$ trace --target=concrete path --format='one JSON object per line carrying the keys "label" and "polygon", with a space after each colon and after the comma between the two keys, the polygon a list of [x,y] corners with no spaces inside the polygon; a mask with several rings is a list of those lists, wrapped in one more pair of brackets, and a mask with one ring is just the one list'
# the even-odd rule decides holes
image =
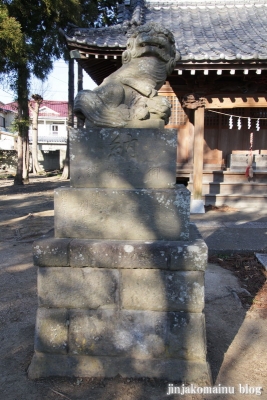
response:
{"label": "concrete path", "polygon": [[266,349],[267,327],[267,310],[256,309],[245,311],[237,295],[242,289],[237,279],[230,271],[223,269],[217,265],[209,264],[206,273],[206,283],[205,287],[206,295],[206,305],[205,309],[207,332],[208,354],[215,386],[219,387],[219,385],[226,387],[228,391],[227,395],[218,394],[207,397],[207,399],[218,400],[249,400],[258,398],[267,399],[267,354]]}
{"label": "concrete path", "polygon": [[244,210],[226,212],[220,211],[209,211],[204,214],[191,214],[191,221],[195,223],[208,246],[209,250],[209,254],[224,253],[224,254],[239,253],[267,252],[267,213],[264,208],[261,212],[257,211],[248,211]]}

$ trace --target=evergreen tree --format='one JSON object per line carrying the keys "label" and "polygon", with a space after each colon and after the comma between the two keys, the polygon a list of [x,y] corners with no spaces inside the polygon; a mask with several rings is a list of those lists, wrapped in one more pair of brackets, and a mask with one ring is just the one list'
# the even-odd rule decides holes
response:
{"label": "evergreen tree", "polygon": [[31,74],[42,80],[44,80],[52,68],[54,60],[66,55],[66,46],[63,38],[59,33],[59,28],[64,29],[68,23],[86,26],[97,24],[105,24],[109,17],[113,19],[115,3],[111,0],[36,0],[1,0],[0,7],[0,46],[1,50],[0,69],[1,78],[8,76],[12,88],[16,94],[18,106],[18,117],[17,121],[18,133],[18,165],[14,184],[28,183],[28,167],[29,153],[28,138],[29,116],[28,106],[29,92],[29,83]]}

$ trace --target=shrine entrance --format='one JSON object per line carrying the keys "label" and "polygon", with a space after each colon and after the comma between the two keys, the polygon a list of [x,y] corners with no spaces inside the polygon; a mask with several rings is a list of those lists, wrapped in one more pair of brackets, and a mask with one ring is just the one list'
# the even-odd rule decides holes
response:
{"label": "shrine entrance", "polygon": [[[188,116],[188,112],[182,106],[182,96],[178,96],[167,83],[162,89],[161,94],[167,96],[172,105],[172,113],[168,127],[177,129],[178,133],[177,166],[177,183],[184,183],[192,193],[192,199],[196,194],[194,187],[194,176],[199,180],[198,188],[202,188],[202,195],[205,205],[214,205],[219,206],[225,204],[236,207],[261,205],[266,201],[267,183],[267,114],[266,99],[262,97],[247,97],[238,95],[230,97],[225,94],[223,98],[207,96],[204,113],[203,149],[199,144],[196,148],[195,139],[195,127]],[[251,134],[252,135],[253,173],[251,177],[246,176],[246,170],[249,162]],[[202,157],[203,163],[199,168],[194,160],[194,147],[198,153],[196,159]]]}

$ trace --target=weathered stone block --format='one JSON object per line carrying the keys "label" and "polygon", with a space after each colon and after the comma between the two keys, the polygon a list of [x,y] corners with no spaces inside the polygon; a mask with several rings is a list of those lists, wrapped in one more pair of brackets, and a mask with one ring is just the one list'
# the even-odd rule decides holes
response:
{"label": "weathered stone block", "polygon": [[46,307],[79,308],[97,309],[102,307],[107,308],[114,308],[118,299],[118,288],[119,272],[115,270],[96,269],[92,268],[75,269],[68,267],[43,267],[38,269],[38,292],[39,306]]}
{"label": "weathered stone block", "polygon": [[190,223],[189,230],[190,233],[188,241],[146,241],[128,240],[124,241],[114,240],[67,239],[62,238],[50,239],[42,239],[34,242],[33,251],[34,264],[37,266],[54,267],[60,267],[64,266],[79,267],[116,268],[153,268],[175,270],[200,270],[204,271],[206,267],[208,250],[204,241],[201,237],[197,229],[195,224]]}
{"label": "weathered stone block", "polygon": [[91,310],[71,310],[70,315],[69,338],[69,353],[73,354],[97,356],[107,356],[130,357],[134,359],[157,358],[176,358],[196,360],[205,360],[206,354],[206,349],[204,323],[203,315],[200,313],[172,312],[137,311]]}
{"label": "weathered stone block", "polygon": [[195,271],[200,270],[205,271],[207,265],[208,253],[208,247],[203,239],[194,223],[190,223],[189,230],[189,242],[184,244],[183,248],[183,252],[172,252],[171,257],[171,269],[176,270],[176,269],[191,270]]}
{"label": "weathered stone block", "polygon": [[68,311],[65,309],[53,309],[39,308],[37,312],[36,324],[35,331],[35,350],[39,352],[63,354],[67,354],[68,336]]}
{"label": "weathered stone block", "polygon": [[179,358],[191,360],[206,360],[206,342],[205,321],[204,314],[200,313],[176,312],[171,312],[167,314],[169,318],[168,333],[168,350],[171,358]]}
{"label": "weathered stone block", "polygon": [[[128,240],[126,241],[101,240],[73,239],[70,248],[70,265],[74,267],[79,267],[88,266],[102,268],[156,268],[165,269],[169,268],[170,260],[171,242],[161,241],[155,241],[149,242]],[[175,251],[177,247],[174,247],[173,251]],[[173,242],[177,244],[181,242]]]}
{"label": "weathered stone block", "polygon": [[130,269],[121,271],[121,300],[122,308],[127,309],[165,311],[179,311],[202,312],[204,305],[204,276],[203,272],[187,271],[167,271],[151,269]]}
{"label": "weathered stone block", "polygon": [[117,376],[137,378],[143,377],[165,379],[169,381],[184,382],[190,382],[200,386],[210,386],[212,383],[210,371],[207,362],[183,360],[179,359],[135,359],[120,357],[114,357],[67,355],[59,355],[35,353],[27,374],[32,379],[37,379],[41,377],[57,376],[80,377],[113,377]]}
{"label": "weathered stone block", "polygon": [[59,238],[64,237],[93,239],[130,240],[189,240],[189,222],[190,192],[182,185],[177,185],[177,189],[139,190],[87,189],[62,188],[55,190],[55,236]]}
{"label": "weathered stone block", "polygon": [[200,270],[204,271],[206,267],[208,250],[206,244],[197,231],[195,224],[190,224],[190,232],[189,241],[132,241],[97,240],[81,239],[73,239],[70,243],[70,266],[75,267],[82,267],[87,266],[101,268],[133,268],[152,268],[174,270]]}
{"label": "weathered stone block", "polygon": [[121,129],[101,128],[89,129],[72,129],[70,137],[70,157],[71,173],[70,184],[74,187],[122,188],[169,188],[176,184],[176,162],[177,130],[173,129]]}
{"label": "weathered stone block", "polygon": [[69,345],[69,350],[70,354],[80,354],[108,356],[130,356],[133,358],[154,358],[163,357],[166,352],[167,331],[166,326],[168,317],[166,313],[131,311],[99,310],[97,311],[71,310],[70,316]]}
{"label": "weathered stone block", "polygon": [[50,238],[48,239],[44,239],[34,242],[33,247],[33,257],[34,265],[47,267],[49,266],[53,267],[60,266],[69,266],[69,247],[70,239],[62,239]]}

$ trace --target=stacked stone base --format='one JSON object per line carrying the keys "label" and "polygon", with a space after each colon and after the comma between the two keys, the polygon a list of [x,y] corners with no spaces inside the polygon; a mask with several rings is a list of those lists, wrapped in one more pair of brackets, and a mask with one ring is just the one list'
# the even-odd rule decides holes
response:
{"label": "stacked stone base", "polygon": [[56,355],[40,353],[35,353],[29,372],[30,379],[37,379],[41,377],[55,376],[74,377],[90,377],[111,378],[119,375],[123,377],[134,378],[146,377],[149,378],[164,379],[170,382],[178,382],[193,383],[199,386],[211,385],[209,366],[205,361],[193,361],[174,359],[162,360],[164,359],[138,359],[119,357],[112,357],[74,356],[64,355],[60,356]]}
{"label": "stacked stone base", "polygon": [[119,374],[125,377],[150,377],[198,384],[211,383],[206,357],[204,306],[204,275],[207,259],[207,248],[197,231],[195,225],[190,225],[190,192],[182,185],[176,185],[176,167],[177,131],[164,129],[96,129],[72,130],[70,137],[70,155],[71,187],[55,189],[55,238],[34,243],[34,262],[38,269],[38,307],[35,338],[35,354],[29,369],[29,377],[34,378],[54,376],[114,377]]}
{"label": "stacked stone base", "polygon": [[47,376],[114,377],[118,374],[124,377],[141,377],[160,378],[174,381],[201,384],[210,384],[209,368],[206,359],[205,320],[203,312],[204,306],[204,274],[207,258],[207,249],[194,224],[190,224],[188,241],[175,241],[99,240],[60,238],[40,240],[34,244],[34,261],[38,269],[38,308],[35,338],[35,354],[29,369],[29,376],[34,379]]}

